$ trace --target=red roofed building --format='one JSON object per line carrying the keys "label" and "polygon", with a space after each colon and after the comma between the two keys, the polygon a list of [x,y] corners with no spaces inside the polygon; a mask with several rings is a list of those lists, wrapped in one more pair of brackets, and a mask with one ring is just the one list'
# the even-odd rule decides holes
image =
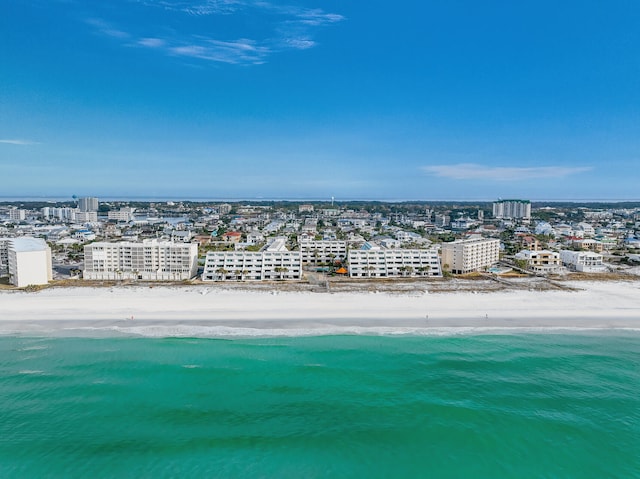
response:
{"label": "red roofed building", "polygon": [[242,233],[233,231],[229,231],[231,232],[225,232],[222,236],[222,240],[226,242],[229,242],[238,243],[241,241],[242,237]]}

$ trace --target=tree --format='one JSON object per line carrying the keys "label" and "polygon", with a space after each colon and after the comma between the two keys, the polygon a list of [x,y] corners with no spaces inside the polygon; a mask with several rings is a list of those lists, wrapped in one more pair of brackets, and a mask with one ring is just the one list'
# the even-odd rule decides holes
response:
{"label": "tree", "polygon": [[225,269],[222,267],[221,267],[216,270],[216,272],[220,277],[221,280],[224,280],[229,271]]}
{"label": "tree", "polygon": [[515,259],[514,261],[514,265],[518,268],[522,270],[526,270],[528,265],[528,261],[524,259]]}
{"label": "tree", "polygon": [[418,273],[423,276],[426,275],[428,276],[430,272],[431,268],[431,266],[421,266],[417,268]]}
{"label": "tree", "polygon": [[279,279],[282,280],[284,279],[284,275],[287,271],[288,273],[288,268],[279,266],[277,267],[275,267],[274,270],[275,272],[280,273],[280,275]]}

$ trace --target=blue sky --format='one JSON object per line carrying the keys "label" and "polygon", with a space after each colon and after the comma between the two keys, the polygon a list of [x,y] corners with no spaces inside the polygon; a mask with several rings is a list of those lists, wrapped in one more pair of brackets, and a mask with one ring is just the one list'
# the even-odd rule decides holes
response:
{"label": "blue sky", "polygon": [[412,0],[355,2],[343,0],[0,0],[0,196],[48,196],[95,195],[103,197],[313,198],[406,200],[523,198],[534,199],[640,199],[640,1],[538,1]]}

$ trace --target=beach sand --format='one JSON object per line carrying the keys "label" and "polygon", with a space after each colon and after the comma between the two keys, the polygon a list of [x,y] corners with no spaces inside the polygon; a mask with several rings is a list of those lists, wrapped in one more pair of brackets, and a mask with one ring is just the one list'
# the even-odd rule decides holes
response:
{"label": "beach sand", "polygon": [[398,333],[429,329],[477,328],[640,328],[640,282],[613,282],[604,281],[566,283],[571,290],[530,291],[526,290],[445,292],[431,293],[417,291],[405,294],[394,294],[387,292],[344,292],[336,293],[299,291],[261,291],[226,288],[221,285],[78,287],[51,288],[36,292],[14,291],[0,291],[0,330],[2,334],[75,329],[112,329],[125,332],[163,336],[220,335],[286,334],[387,333]]}

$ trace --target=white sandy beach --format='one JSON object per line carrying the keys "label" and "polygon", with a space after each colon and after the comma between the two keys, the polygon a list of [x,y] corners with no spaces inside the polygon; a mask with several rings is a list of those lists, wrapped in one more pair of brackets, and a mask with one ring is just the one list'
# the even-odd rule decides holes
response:
{"label": "white sandy beach", "polygon": [[401,295],[381,292],[325,293],[301,292],[274,292],[228,289],[218,286],[136,286],[101,288],[79,287],[52,288],[37,292],[9,291],[0,292],[0,333],[32,331],[44,328],[53,330],[77,327],[112,328],[134,332],[141,328],[160,328],[167,335],[183,335],[214,327],[227,332],[231,329],[249,334],[250,330],[329,332],[366,332],[367,328],[380,332],[404,331],[419,328],[640,328],[640,282],[578,282],[566,284],[577,291],[523,291],[420,293]]}

